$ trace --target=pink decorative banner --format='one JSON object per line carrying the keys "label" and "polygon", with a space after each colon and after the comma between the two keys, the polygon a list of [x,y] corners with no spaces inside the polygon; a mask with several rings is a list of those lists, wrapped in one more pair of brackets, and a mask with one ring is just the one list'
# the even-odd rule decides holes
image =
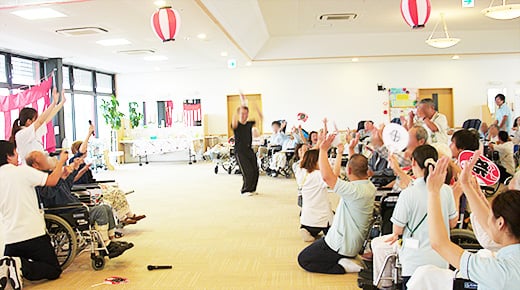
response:
{"label": "pink decorative banner", "polygon": [[170,100],[165,102],[165,113],[166,117],[165,124],[166,127],[172,127],[173,121],[173,101]]}
{"label": "pink decorative banner", "polygon": [[[10,137],[12,124],[15,121],[10,118],[13,111],[19,111],[25,107],[31,107],[37,110],[41,114],[44,110],[48,108],[51,102],[49,95],[49,93],[53,83],[53,78],[49,77],[48,79],[43,81],[37,86],[31,87],[31,88],[16,94],[3,97],[0,97],[0,112],[2,112],[4,116],[5,128],[4,137],[6,140]],[[52,122],[47,123],[47,134],[43,138],[43,142],[44,146],[48,152],[53,152],[56,148],[56,144],[54,132],[54,128]],[[37,102],[42,99],[43,102]],[[41,107],[39,107],[39,103],[40,103]]]}

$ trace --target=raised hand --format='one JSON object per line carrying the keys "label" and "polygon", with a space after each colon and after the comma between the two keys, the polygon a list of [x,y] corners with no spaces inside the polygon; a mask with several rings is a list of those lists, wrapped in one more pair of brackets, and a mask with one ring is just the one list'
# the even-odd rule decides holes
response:
{"label": "raised hand", "polygon": [[330,134],[321,142],[320,147],[321,150],[328,150],[331,146],[332,143],[336,136],[336,134]]}
{"label": "raised hand", "polygon": [[350,141],[349,145],[349,149],[353,150],[359,143],[360,138],[360,134],[358,133],[357,132],[355,138]]}
{"label": "raised hand", "polygon": [[51,102],[53,105],[57,105],[59,100],[59,94],[56,87],[54,87],[52,91],[52,98]]}
{"label": "raised hand", "polygon": [[337,147],[337,153],[338,155],[342,155],[344,151],[345,147],[345,145],[344,144],[340,142],[336,147]]}
{"label": "raised hand", "polygon": [[427,179],[427,187],[429,192],[434,193],[439,193],[441,188],[444,183],[446,178],[447,170],[449,163],[449,157],[443,156],[438,160],[436,165],[434,169],[432,170],[433,165],[428,165],[430,172]]}

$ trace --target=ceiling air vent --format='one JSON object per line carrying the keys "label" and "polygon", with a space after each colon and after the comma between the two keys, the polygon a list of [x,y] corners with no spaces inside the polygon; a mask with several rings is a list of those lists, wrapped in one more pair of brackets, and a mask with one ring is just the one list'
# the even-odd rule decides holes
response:
{"label": "ceiling air vent", "polygon": [[134,50],[127,50],[117,51],[117,53],[122,54],[130,55],[134,56],[145,55],[150,55],[155,53],[155,51],[150,49],[138,49]]}
{"label": "ceiling air vent", "polygon": [[83,36],[99,34],[107,33],[109,31],[105,29],[98,27],[80,27],[78,28],[73,28],[55,30],[57,31],[55,32],[66,36]]}
{"label": "ceiling air vent", "polygon": [[331,13],[329,14],[323,14],[318,17],[319,20],[322,21],[352,21],[357,18],[357,14],[355,13]]}

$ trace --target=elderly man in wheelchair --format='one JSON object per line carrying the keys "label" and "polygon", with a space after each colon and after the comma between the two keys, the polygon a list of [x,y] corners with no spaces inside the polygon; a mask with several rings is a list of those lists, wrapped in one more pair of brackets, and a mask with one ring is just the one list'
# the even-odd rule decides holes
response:
{"label": "elderly man in wheelchair", "polygon": [[[133,247],[132,243],[113,241],[116,226],[113,212],[110,206],[102,204],[93,204],[90,196],[86,196],[86,205],[83,201],[85,196],[81,197],[72,192],[73,181],[78,172],[80,160],[64,168],[62,176],[55,187],[41,186],[35,188],[45,209],[47,229],[55,247],[60,265],[63,268],[69,265],[78,252],[89,246],[92,260],[92,266],[96,271],[104,268],[104,257],[114,258],[119,256],[129,249]],[[52,166],[46,156],[41,152],[34,151],[26,157],[27,165],[44,172],[51,170]]]}

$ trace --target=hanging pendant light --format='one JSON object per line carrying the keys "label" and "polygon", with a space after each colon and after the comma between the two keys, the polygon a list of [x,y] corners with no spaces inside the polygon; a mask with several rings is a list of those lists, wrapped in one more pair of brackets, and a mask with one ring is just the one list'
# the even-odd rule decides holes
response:
{"label": "hanging pendant light", "polygon": [[490,6],[487,8],[482,10],[481,13],[490,18],[501,20],[508,20],[520,17],[520,4],[506,4],[506,0],[502,0],[502,5],[492,6],[494,1],[495,0],[492,0]]}
{"label": "hanging pendant light", "polygon": [[[426,42],[429,45],[436,48],[448,48],[453,46],[457,44],[461,40],[458,38],[454,38],[449,36],[446,23],[444,18],[444,14],[442,12],[440,15],[440,21],[437,21],[433,31],[432,32]],[[439,22],[442,22],[445,37],[441,38],[432,38],[439,24]]]}

